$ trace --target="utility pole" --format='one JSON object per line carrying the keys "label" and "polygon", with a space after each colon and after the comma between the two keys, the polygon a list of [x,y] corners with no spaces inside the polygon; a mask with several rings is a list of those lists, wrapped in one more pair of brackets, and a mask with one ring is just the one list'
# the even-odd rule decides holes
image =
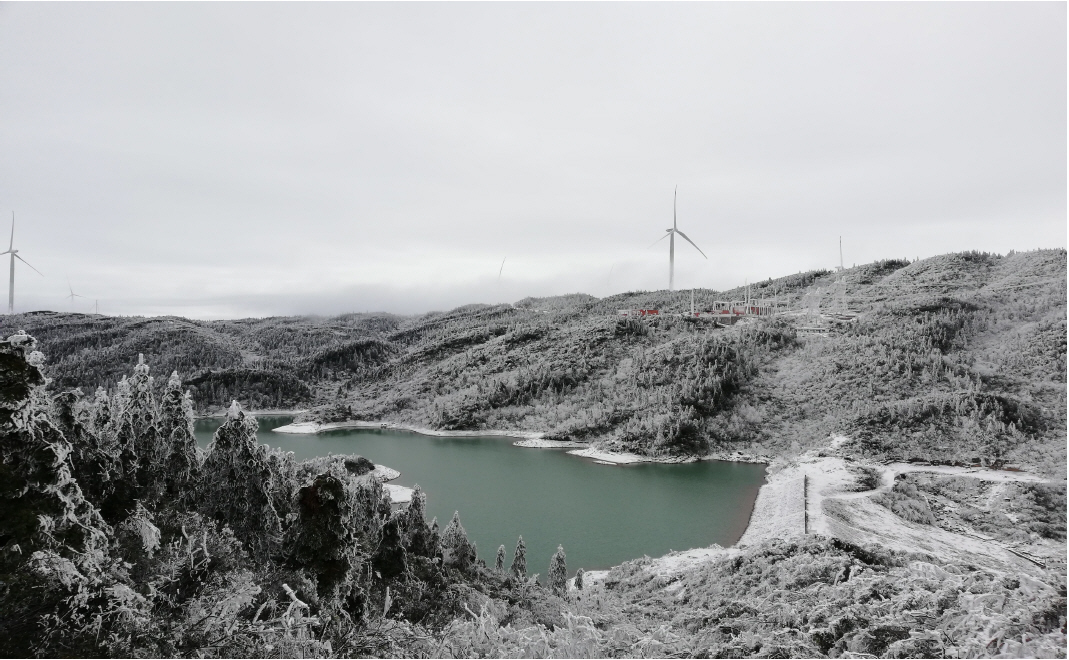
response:
{"label": "utility pole", "polygon": [[839,238],[840,264],[839,270],[841,273],[844,269],[843,264],[842,245],[841,236]]}

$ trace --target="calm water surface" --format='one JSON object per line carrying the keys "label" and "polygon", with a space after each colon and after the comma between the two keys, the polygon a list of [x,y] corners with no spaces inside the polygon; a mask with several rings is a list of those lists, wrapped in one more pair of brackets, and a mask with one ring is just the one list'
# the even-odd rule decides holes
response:
{"label": "calm water surface", "polygon": [[[626,466],[600,465],[558,450],[517,448],[506,438],[442,438],[392,430],[341,430],[315,435],[276,434],[271,430],[291,422],[291,417],[259,416],[259,442],[294,452],[297,460],[330,454],[358,454],[400,471],[401,476],[392,483],[408,486],[419,484],[428,495],[428,516],[437,516],[442,529],[457,509],[470,539],[477,544],[479,556],[492,566],[498,545],[505,544],[509,565],[518,536],[523,535],[527,549],[528,573],[545,575],[557,543],[565,547],[569,572],[606,568],[643,555],[658,556],[669,551],[736,542],[745,529],[766,470],[760,465],[714,461],[677,465],[645,464]],[[197,440],[205,447],[222,419],[203,419],[196,422]]]}

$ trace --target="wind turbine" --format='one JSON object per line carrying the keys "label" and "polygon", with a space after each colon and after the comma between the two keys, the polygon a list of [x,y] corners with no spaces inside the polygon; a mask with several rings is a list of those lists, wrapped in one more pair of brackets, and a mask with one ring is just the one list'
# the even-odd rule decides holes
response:
{"label": "wind turbine", "polygon": [[9,250],[1,253],[0,255],[6,254],[10,254],[9,299],[9,314],[13,314],[14,292],[15,259],[18,259],[42,276],[44,275],[31,265],[24,259],[18,255],[18,250],[13,249],[14,217],[14,211],[12,214],[12,222],[11,237],[9,245]]}
{"label": "wind turbine", "polygon": [[709,259],[692,240],[677,228],[676,205],[678,190],[678,186],[676,186],[673,201],[673,227],[666,230],[666,234],[649,246],[651,247],[666,237],[670,237],[670,272],[669,291],[672,291],[674,287],[674,239],[677,234],[684,239],[699,251],[705,259]]}
{"label": "wind turbine", "polygon": [[83,298],[85,297],[72,291],[73,290],[68,277],[68,285],[70,293],[66,298],[70,300],[73,307],[74,298]]}

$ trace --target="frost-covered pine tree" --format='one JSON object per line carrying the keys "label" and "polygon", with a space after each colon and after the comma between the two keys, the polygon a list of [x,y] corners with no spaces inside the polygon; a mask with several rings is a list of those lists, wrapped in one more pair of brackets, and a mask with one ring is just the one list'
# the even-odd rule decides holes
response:
{"label": "frost-covered pine tree", "polygon": [[192,401],[190,395],[182,391],[182,384],[176,371],[171,375],[160,403],[158,430],[163,443],[167,446],[165,464],[163,472],[166,497],[172,502],[190,501],[200,468],[200,460],[193,427],[194,417]]}
{"label": "frost-covered pine tree", "polygon": [[575,578],[575,587],[577,591],[582,591],[584,586],[583,578],[584,576],[584,572],[582,568],[579,568],[576,573]]}
{"label": "frost-covered pine tree", "polygon": [[102,439],[111,439],[111,425],[112,409],[111,402],[104,387],[98,387],[95,393],[91,408],[89,424],[92,432]]}
{"label": "frost-covered pine tree", "polygon": [[118,465],[115,457],[102,437],[92,431],[91,412],[86,410],[81,403],[82,393],[79,389],[59,393],[51,400],[52,419],[72,447],[72,475],[82,488],[84,494],[91,501],[97,504],[104,501],[113,490],[118,474]]}
{"label": "frost-covered pine tree", "polygon": [[117,411],[117,434],[124,479],[136,482],[136,498],[153,502],[162,496],[165,486],[164,472],[167,448],[161,440],[157,424],[158,412],[153,391],[153,380],[149,373],[149,366],[145,363],[143,354],[139,354],[133,376],[120,383],[119,399],[121,403]]}
{"label": "frost-covered pine tree", "polygon": [[[29,657],[49,628],[58,629],[74,620],[89,620],[110,581],[103,573],[107,561],[109,528],[72,476],[72,447],[49,418],[45,379],[40,369],[43,358],[36,350],[35,338],[20,332],[0,342],[0,483],[0,535],[6,551],[0,553],[0,570],[4,583],[0,596],[0,653],[8,657]],[[93,655],[95,651],[93,638],[72,625],[65,629],[64,648],[70,655]]]}
{"label": "frost-covered pine tree", "polygon": [[440,541],[425,520],[426,502],[426,495],[418,484],[414,488],[411,501],[404,513],[404,541],[407,548],[412,554],[430,558],[439,556],[441,552]]}
{"label": "frost-covered pine tree", "polygon": [[526,548],[521,534],[518,540],[516,547],[513,561],[511,565],[511,572],[517,577],[521,579],[526,578],[526,557],[525,559]]}
{"label": "frost-covered pine tree", "polygon": [[473,566],[477,556],[475,545],[468,540],[466,532],[460,522],[459,512],[455,512],[453,518],[442,533],[443,564],[454,566],[463,570],[468,570]]}
{"label": "frost-covered pine tree", "polygon": [[495,569],[499,572],[504,572],[504,564],[506,553],[505,547],[503,544],[499,546],[496,557],[495,565]]}
{"label": "frost-covered pine tree", "polygon": [[565,595],[567,589],[566,558],[562,545],[558,545],[558,547],[551,559],[547,576],[550,588],[553,593],[559,596]]}
{"label": "frost-covered pine tree", "polygon": [[341,479],[331,474],[320,474],[300,489],[296,498],[298,518],[287,532],[287,551],[292,560],[316,577],[318,596],[325,600],[334,600],[343,586],[350,582],[360,563],[356,533],[359,523],[356,503]]}
{"label": "frost-covered pine tree", "polygon": [[273,505],[270,485],[272,477],[266,447],[258,444],[256,437],[257,424],[255,418],[244,413],[235,400],[228,411],[226,420],[216,432],[201,471],[201,508],[205,514],[229,524],[237,536],[257,557],[265,557],[280,538],[281,528],[279,517]]}

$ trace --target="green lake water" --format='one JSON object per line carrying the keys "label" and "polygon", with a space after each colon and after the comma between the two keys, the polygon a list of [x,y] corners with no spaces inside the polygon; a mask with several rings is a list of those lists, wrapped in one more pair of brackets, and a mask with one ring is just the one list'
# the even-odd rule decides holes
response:
{"label": "green lake water", "polygon": [[[559,543],[564,546],[570,575],[579,567],[589,570],[601,569],[645,555],[656,557],[674,550],[735,543],[744,532],[765,474],[764,465],[713,461],[676,465],[652,464],[609,466],[566,454],[564,450],[513,447],[514,439],[490,437],[444,438],[393,430],[338,430],[316,435],[278,434],[271,430],[290,422],[292,417],[259,416],[259,442],[292,452],[297,460],[330,454],[358,454],[402,473],[393,483],[409,487],[419,484],[427,494],[428,516],[437,516],[442,529],[457,510],[470,539],[476,543],[480,557],[492,566],[499,545],[505,544],[509,565],[518,536],[523,535],[527,549],[528,574],[540,573],[544,582],[551,556]],[[197,441],[205,447],[222,419],[201,419],[196,422]]]}

